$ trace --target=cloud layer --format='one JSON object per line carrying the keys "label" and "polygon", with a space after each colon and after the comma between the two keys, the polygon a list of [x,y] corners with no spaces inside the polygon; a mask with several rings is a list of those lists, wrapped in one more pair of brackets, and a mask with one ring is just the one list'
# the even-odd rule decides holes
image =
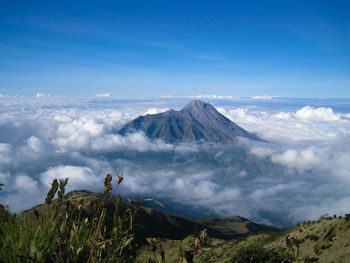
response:
{"label": "cloud layer", "polygon": [[73,99],[48,97],[36,98],[11,98],[3,97],[0,101],[0,179],[6,186],[0,197],[2,202],[8,203],[13,211],[17,212],[42,202],[51,181],[55,178],[69,178],[68,190],[81,189],[102,191],[104,174],[123,172],[126,177],[120,190],[126,195],[135,194],[183,204],[203,212],[223,216],[241,215],[263,223],[286,225],[300,221],[315,218],[325,213],[344,213],[350,211],[350,110],[349,103],[314,101],[245,100],[213,101],[217,109],[228,118],[262,138],[263,142],[240,141],[241,150],[224,146],[206,144],[198,145],[185,144],[173,145],[159,141],[151,141],[141,133],[130,134],[124,137],[115,133],[121,126],[139,115],[160,113],[171,108],[179,109],[187,102],[183,99],[169,99],[128,101],[109,98],[87,99]]}

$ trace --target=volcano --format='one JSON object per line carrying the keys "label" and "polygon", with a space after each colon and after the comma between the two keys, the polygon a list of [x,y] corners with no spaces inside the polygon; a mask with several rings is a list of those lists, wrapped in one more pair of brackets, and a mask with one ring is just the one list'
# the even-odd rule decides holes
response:
{"label": "volcano", "polygon": [[230,120],[217,111],[211,104],[198,100],[193,100],[182,109],[180,111],[170,110],[163,113],[155,114],[150,114],[138,117],[121,128],[118,133],[122,135],[139,131],[143,131],[148,138],[155,139],[160,139],[168,143],[194,142],[202,141],[228,144],[237,142],[237,138],[241,137],[252,140],[260,140],[257,136],[247,131]]}

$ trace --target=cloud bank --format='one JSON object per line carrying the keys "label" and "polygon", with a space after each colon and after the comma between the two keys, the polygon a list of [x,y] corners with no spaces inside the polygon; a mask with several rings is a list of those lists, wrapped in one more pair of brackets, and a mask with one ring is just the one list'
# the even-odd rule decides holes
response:
{"label": "cloud bank", "polygon": [[340,214],[350,211],[350,113],[349,103],[339,103],[319,101],[292,101],[277,103],[275,98],[270,104],[260,104],[255,100],[224,102],[216,100],[214,104],[221,113],[247,130],[255,133],[265,141],[260,142],[240,141],[241,150],[224,146],[208,144],[191,144],[171,145],[160,140],[151,141],[142,132],[120,136],[115,132],[123,125],[139,115],[159,113],[171,108],[177,109],[185,104],[181,99],[167,99],[136,101],[89,99],[46,98],[39,101],[34,98],[4,98],[0,102],[0,179],[6,186],[0,196],[1,202],[8,203],[13,212],[17,212],[43,202],[49,183],[55,178],[70,178],[67,190],[80,189],[102,192],[104,174],[123,172],[126,177],[120,189],[124,195],[137,195],[156,198],[186,205],[194,210],[221,216],[241,215],[260,222],[284,225],[315,218],[325,213]]}
{"label": "cloud bank", "polygon": [[175,96],[169,95],[161,96],[161,98],[179,98],[196,99],[207,99],[214,100],[219,99],[228,100],[239,99],[239,97],[229,96],[231,95],[227,96],[212,94],[202,94],[202,95],[184,96]]}

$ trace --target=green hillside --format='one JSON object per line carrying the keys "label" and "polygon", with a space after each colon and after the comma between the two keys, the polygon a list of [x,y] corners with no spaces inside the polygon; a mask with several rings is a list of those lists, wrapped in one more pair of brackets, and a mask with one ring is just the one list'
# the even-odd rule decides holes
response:
{"label": "green hillside", "polygon": [[[209,220],[205,220],[205,218],[195,221],[182,217],[158,211],[158,210],[147,207],[141,206],[134,219],[134,232],[139,243],[146,243],[146,237],[156,237],[177,240],[183,239],[197,231],[207,229],[210,236],[213,237],[223,239],[231,239],[240,236],[263,231],[278,231],[280,229],[257,224],[245,219],[240,220],[226,219],[216,219],[215,224],[212,224]],[[83,214],[90,217],[91,213],[89,205],[103,198],[103,194],[97,194],[87,191],[82,190],[80,191],[74,191],[67,193],[64,197],[64,202],[78,203],[80,200],[84,200],[83,205]],[[40,212],[45,211],[46,207],[44,204],[22,212],[18,216],[18,218],[28,217],[35,218],[34,209]],[[113,215],[115,208],[115,200],[113,197],[108,204],[107,208],[107,225],[108,225],[113,223]],[[128,205],[126,202],[122,202],[121,207],[124,211]]]}
{"label": "green hillside", "polygon": [[[290,262],[294,262],[305,263],[309,262],[330,263],[346,263],[350,262],[350,216],[342,218],[331,218],[329,217],[297,225],[279,233],[266,233],[253,235],[228,241],[213,238],[209,238],[208,242],[194,258],[194,262],[220,262],[224,263],[235,262],[234,259],[240,258],[239,263],[260,262],[269,262],[273,263]],[[194,236],[190,236],[183,240],[161,240],[166,257],[166,262],[177,262],[179,248],[182,244],[189,249]],[[298,242],[299,249],[298,262],[293,256],[293,250],[286,247],[286,239],[291,233]],[[138,262],[146,262],[147,258],[154,256],[146,245],[139,251],[138,258]],[[317,258],[315,255],[315,247],[319,244],[321,252]],[[259,254],[261,257],[269,255],[271,259],[259,260]],[[327,233],[331,233],[330,240],[325,241]]]}
{"label": "green hillside", "polygon": [[[113,199],[112,176],[106,175],[104,194],[96,194],[86,191],[74,191],[64,195],[64,189],[68,180],[53,183],[44,204],[25,211],[16,216],[11,214],[5,205],[0,205],[0,262],[150,262],[188,262],[279,263],[283,262],[304,263],[316,262],[323,263],[350,263],[350,214],[340,217],[324,216],[317,221],[305,222],[284,230],[269,226],[259,225],[239,216],[223,219],[208,216],[195,221],[142,206],[143,199],[130,200],[123,202],[121,196]],[[121,174],[117,181],[117,187],[123,179]],[[56,193],[58,198],[52,201]]]}
{"label": "green hillside", "polygon": [[234,216],[229,218],[221,219],[209,216],[206,216],[196,221],[208,227],[212,228],[220,232],[229,237],[241,237],[242,235],[263,232],[278,232],[282,230],[275,227],[258,224],[251,221],[245,218],[238,216]]}
{"label": "green hillside", "polygon": [[[190,250],[193,240],[193,233],[206,228],[210,237],[207,243],[201,250],[199,254],[194,256],[194,262],[231,262],[235,254],[250,247],[261,247],[266,251],[274,250],[286,252],[291,255],[292,251],[286,248],[286,236],[293,234],[299,241],[299,258],[302,259],[315,256],[314,247],[330,229],[334,229],[334,236],[336,237],[329,247],[325,248],[319,256],[319,263],[342,262],[349,262],[350,258],[350,219],[344,217],[342,218],[325,217],[316,221],[306,222],[295,226],[283,231],[278,228],[254,223],[242,217],[236,216],[229,218],[221,219],[209,216],[204,217],[195,221],[174,215],[165,213],[148,207],[141,207],[135,218],[134,227],[137,242],[142,245],[137,253],[136,262],[148,262],[148,258],[154,258],[154,253],[146,243],[146,237],[156,237],[161,238],[162,247],[165,252],[166,262],[177,262],[180,245]],[[74,191],[65,195],[65,201],[77,202],[84,199],[84,212],[89,217],[89,203],[93,202],[102,198],[103,194],[96,194],[86,191]],[[32,209],[23,212],[17,217],[34,217],[34,209],[40,211],[46,208],[43,204]],[[114,203],[112,199],[109,205],[108,215],[113,215]],[[127,203],[123,203],[123,209],[127,208]]]}

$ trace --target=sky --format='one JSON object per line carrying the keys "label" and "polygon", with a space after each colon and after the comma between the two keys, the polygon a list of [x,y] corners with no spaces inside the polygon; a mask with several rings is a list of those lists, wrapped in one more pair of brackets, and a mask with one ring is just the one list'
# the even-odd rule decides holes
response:
{"label": "sky", "polygon": [[[0,182],[6,185],[0,196],[0,203],[8,204],[13,212],[19,212],[42,202],[52,179],[70,177],[68,190],[82,189],[101,192],[105,173],[116,174],[121,171],[126,175],[120,190],[125,195],[134,194],[187,206],[192,210],[223,217],[239,215],[261,223],[285,226],[305,220],[314,219],[325,213],[341,215],[350,211],[350,165],[350,1],[181,1],[48,1],[0,0]],[[116,131],[139,115],[163,112],[171,108],[179,110],[192,99],[200,99],[212,103],[219,112],[245,129],[263,138],[263,142],[239,141],[239,146],[246,151],[253,164],[262,165],[260,175],[238,162],[236,150],[222,145],[184,143],[176,145],[149,139],[141,132],[121,136]],[[264,167],[277,168],[272,172]]]}
{"label": "sky", "polygon": [[124,98],[142,98],[164,96],[191,96],[203,94],[240,97],[267,96],[307,98],[350,98],[350,1],[299,1],[154,1],[24,1],[18,0],[8,1],[0,0],[0,95],[5,96],[21,95],[31,97],[37,94],[49,94],[53,96],[94,96],[99,93]]}

